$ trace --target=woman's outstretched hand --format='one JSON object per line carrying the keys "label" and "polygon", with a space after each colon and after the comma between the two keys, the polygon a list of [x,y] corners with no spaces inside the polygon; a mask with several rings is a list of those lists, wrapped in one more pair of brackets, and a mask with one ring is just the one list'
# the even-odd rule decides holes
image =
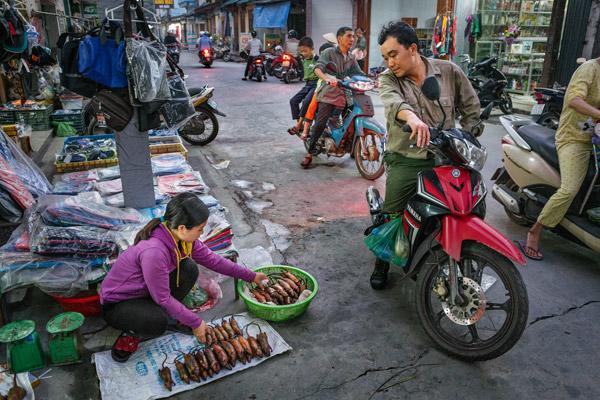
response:
{"label": "woman's outstretched hand", "polygon": [[202,343],[206,343],[206,337],[208,325],[205,321],[202,321],[201,325],[194,329],[192,331],[197,340]]}
{"label": "woman's outstretched hand", "polygon": [[258,272],[257,271],[256,276],[253,282],[257,284],[258,285],[262,284],[262,282],[266,280],[268,281],[268,279],[267,275],[263,273]]}

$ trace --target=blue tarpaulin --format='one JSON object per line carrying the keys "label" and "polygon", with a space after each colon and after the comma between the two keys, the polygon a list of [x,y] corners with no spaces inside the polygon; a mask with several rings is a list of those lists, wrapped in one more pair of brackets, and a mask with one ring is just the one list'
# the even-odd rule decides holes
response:
{"label": "blue tarpaulin", "polygon": [[253,12],[253,28],[287,28],[287,22],[290,9],[290,1],[286,1],[277,4],[261,5],[256,5]]}

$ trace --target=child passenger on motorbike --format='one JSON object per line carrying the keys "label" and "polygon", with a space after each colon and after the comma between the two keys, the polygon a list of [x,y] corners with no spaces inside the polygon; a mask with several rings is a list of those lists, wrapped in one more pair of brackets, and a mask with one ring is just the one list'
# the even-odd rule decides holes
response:
{"label": "child passenger on motorbike", "polygon": [[314,71],[315,66],[318,59],[313,50],[314,48],[313,40],[309,37],[304,37],[299,41],[298,50],[302,57],[304,74],[305,86],[290,99],[292,118],[297,121],[295,125],[287,131],[291,135],[295,135],[299,133],[304,121],[304,117],[317,86],[318,78]]}
{"label": "child passenger on motorbike", "polygon": [[[443,128],[447,129],[455,126],[455,110],[460,111],[462,128],[468,132],[478,122],[480,113],[480,103],[476,94],[464,72],[455,63],[437,59],[427,59],[419,54],[417,36],[415,30],[404,22],[397,21],[386,24],[379,35],[378,41],[382,55],[388,69],[380,75],[380,96],[383,103],[387,122],[388,142],[384,156],[387,177],[383,212],[390,214],[403,213],[408,201],[417,191],[417,173],[434,167],[434,159],[425,149],[429,143],[430,137],[429,126],[437,126],[441,122],[442,114],[437,104],[425,98],[421,92],[421,86],[426,77],[435,75],[439,82],[441,90],[440,100],[447,115]],[[389,264],[378,259],[369,283],[375,289],[381,289],[386,285]],[[402,128],[407,123],[411,128],[413,133],[405,133]],[[416,140],[416,147],[411,146]]]}
{"label": "child passenger on motorbike", "polygon": [[592,149],[591,134],[581,129],[590,117],[595,121],[600,121],[600,88],[598,84],[600,80],[600,57],[584,63],[575,71],[566,90],[563,108],[559,121],[559,125],[556,135],[556,147],[559,162],[561,182],[560,187],[548,201],[542,210],[537,221],[529,231],[526,243],[519,243],[525,255],[529,258],[535,260],[541,260],[543,256],[539,249],[540,236],[545,227],[554,228],[561,222],[580,189],[587,172]]}

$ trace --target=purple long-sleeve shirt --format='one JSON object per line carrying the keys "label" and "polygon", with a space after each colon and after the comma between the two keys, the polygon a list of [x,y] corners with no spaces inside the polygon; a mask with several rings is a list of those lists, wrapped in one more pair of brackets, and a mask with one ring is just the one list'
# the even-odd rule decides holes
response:
{"label": "purple long-sleeve shirt", "polygon": [[[150,297],[173,318],[195,330],[203,320],[171,295],[168,275],[177,268],[175,249],[177,245],[171,235],[163,225],[159,225],[151,234],[151,238],[129,248],[121,254],[105,278],[101,286],[100,296],[102,304],[118,302],[137,298]],[[207,246],[199,241],[193,243],[191,258],[200,265],[222,274],[235,277],[250,282],[255,279],[256,273],[220,256],[209,250]]]}

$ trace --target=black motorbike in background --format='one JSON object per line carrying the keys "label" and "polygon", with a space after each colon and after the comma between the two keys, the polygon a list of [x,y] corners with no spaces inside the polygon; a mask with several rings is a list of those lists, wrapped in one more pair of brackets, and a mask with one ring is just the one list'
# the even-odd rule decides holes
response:
{"label": "black motorbike in background", "polygon": [[180,56],[180,45],[177,43],[172,43],[174,44],[170,44],[166,45],[167,50],[167,54],[171,57],[171,60],[176,63],[174,64],[179,64]]}
{"label": "black motorbike in background", "polygon": [[499,107],[504,114],[513,114],[513,109],[512,99],[506,89],[508,82],[506,75],[496,68],[498,59],[495,57],[485,59],[478,63],[472,64],[469,55],[463,55],[463,63],[468,63],[467,74],[468,78],[479,98],[482,109],[491,104]]}
{"label": "black motorbike in background", "polygon": [[534,122],[554,130],[558,129],[560,116],[563,106],[566,89],[564,87],[550,88],[540,88],[535,89],[533,96],[537,103],[532,107],[531,115]]}

